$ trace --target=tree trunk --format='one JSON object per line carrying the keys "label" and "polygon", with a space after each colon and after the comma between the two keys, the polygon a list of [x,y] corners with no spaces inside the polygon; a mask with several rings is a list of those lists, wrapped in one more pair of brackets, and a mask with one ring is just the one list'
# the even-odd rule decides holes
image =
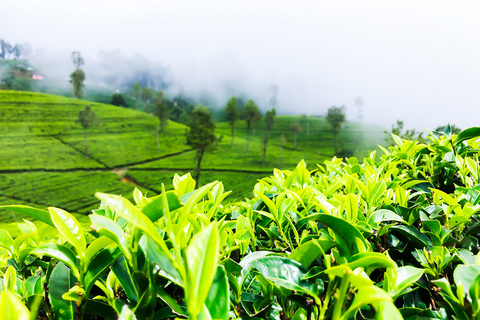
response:
{"label": "tree trunk", "polygon": [[337,147],[338,149],[337,142],[337,134],[338,133],[334,132],[334,152],[335,152],[334,156],[338,155],[337,154],[337,150],[338,152]]}
{"label": "tree trunk", "polygon": [[249,143],[249,137],[250,129],[247,129],[247,137],[246,142],[247,140],[246,147],[246,154],[248,153]]}
{"label": "tree trunk", "polygon": [[88,159],[88,151],[87,136],[87,131],[85,127],[84,131],[84,135],[85,151],[85,159]]}
{"label": "tree trunk", "polygon": [[160,144],[159,139],[160,141],[159,137],[160,133],[161,128],[160,130],[160,126],[161,125],[157,126],[157,153],[160,154]]}
{"label": "tree trunk", "polygon": [[266,156],[267,147],[268,139],[264,142],[263,149],[263,155],[262,166],[265,166],[265,162]]}
{"label": "tree trunk", "polygon": [[231,126],[232,132],[231,146],[233,147],[234,141],[234,125]]}
{"label": "tree trunk", "polygon": [[280,166],[279,164],[280,169],[282,168],[283,156],[283,146],[281,146],[280,149]]}
{"label": "tree trunk", "polygon": [[199,179],[200,175],[201,162],[204,154],[204,150],[203,149],[199,149],[199,155],[196,170],[196,175],[195,179],[197,183],[197,186],[200,187],[200,183]]}

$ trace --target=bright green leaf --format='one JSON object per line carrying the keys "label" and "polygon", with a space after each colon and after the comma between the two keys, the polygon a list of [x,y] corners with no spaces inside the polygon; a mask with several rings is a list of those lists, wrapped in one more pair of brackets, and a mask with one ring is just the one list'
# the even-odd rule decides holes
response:
{"label": "bright green leaf", "polygon": [[83,228],[74,216],[64,210],[52,207],[49,207],[50,216],[55,226],[65,239],[77,250],[77,254],[82,258],[85,256],[86,246],[86,241]]}
{"label": "bright green leaf", "polygon": [[216,223],[212,223],[207,227],[194,236],[186,250],[187,281],[185,281],[185,296],[187,303],[187,309],[190,315],[197,315],[202,309],[208,294],[209,289],[214,279],[216,273],[217,263],[219,256],[219,235]]}

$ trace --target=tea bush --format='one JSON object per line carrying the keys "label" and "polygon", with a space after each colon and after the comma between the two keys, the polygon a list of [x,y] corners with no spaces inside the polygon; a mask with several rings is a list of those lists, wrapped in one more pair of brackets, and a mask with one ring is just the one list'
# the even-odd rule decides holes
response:
{"label": "tea bush", "polygon": [[47,211],[25,206],[7,206],[44,223],[37,226],[28,221],[16,224],[23,234],[14,239],[6,231],[0,230],[1,263],[0,313],[10,319],[182,319],[454,319],[480,319],[480,256],[479,252],[480,168],[478,159],[480,128],[470,128],[455,136],[447,126],[442,133],[430,133],[428,145],[393,137],[397,145],[386,149],[378,162],[373,153],[360,164],[355,158],[329,160],[311,172],[302,160],[293,171],[275,169],[273,175],[260,180],[254,187],[254,198],[228,204],[222,183],[214,182],[195,190],[195,181],[188,175],[173,177],[173,190],[166,191],[163,185],[161,195],[146,198],[139,189],[133,192],[134,204],[119,195],[96,193],[102,205],[90,215],[91,229],[86,231],[72,215],[62,209],[50,207]]}

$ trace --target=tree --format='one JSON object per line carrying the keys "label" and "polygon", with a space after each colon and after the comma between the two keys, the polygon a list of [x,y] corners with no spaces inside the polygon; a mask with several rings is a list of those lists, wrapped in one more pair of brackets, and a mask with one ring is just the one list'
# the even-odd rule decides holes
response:
{"label": "tree", "polygon": [[253,100],[249,100],[245,103],[244,108],[244,113],[243,111],[244,118],[247,124],[247,136],[246,153],[248,153],[249,141],[250,131],[252,127],[252,124],[255,124],[260,118],[261,120],[261,113],[258,107]]}
{"label": "tree", "polygon": [[303,114],[301,118],[300,123],[302,127],[303,128],[301,129],[306,128],[307,136],[309,136],[309,125],[308,116],[305,114]]}
{"label": "tree", "polygon": [[211,113],[206,106],[198,105],[193,109],[188,125],[190,128],[186,135],[187,145],[188,145],[197,150],[196,156],[197,160],[196,174],[195,179],[200,186],[199,180],[201,167],[201,162],[203,158],[205,151],[210,151],[215,149],[219,140],[215,133],[215,124],[213,121]]}
{"label": "tree", "polygon": [[83,81],[84,83],[85,78],[85,74],[82,69],[77,69],[71,74],[70,75],[70,81],[73,85],[74,94],[76,98],[81,99],[82,97],[82,89],[84,86]]}
{"label": "tree", "polygon": [[85,73],[79,68],[84,64],[84,60],[81,56],[80,52],[76,51],[72,53],[72,58],[74,65],[76,69],[73,73],[70,74],[70,81],[73,85],[74,96],[80,99],[82,98],[82,88],[84,87]]}
{"label": "tree", "polygon": [[151,88],[147,87],[143,87],[141,90],[141,97],[143,101],[147,103],[147,104],[151,102],[151,101],[154,97],[156,95],[155,91]]}
{"label": "tree", "polygon": [[332,106],[332,107],[328,109],[328,111],[326,119],[330,124],[332,127],[332,129],[334,137],[334,145],[335,155],[337,155],[338,151],[338,137],[341,130],[341,126],[342,124],[345,120],[345,106],[339,107]]}
{"label": "tree", "polygon": [[282,167],[283,157],[283,148],[287,142],[287,140],[284,135],[281,135],[280,142],[280,162],[279,166],[281,170]]}
{"label": "tree", "polygon": [[95,113],[91,108],[90,106],[86,106],[85,109],[79,112],[79,116],[77,122],[81,124],[84,130],[85,152],[85,157],[87,160],[88,156],[88,152],[87,135],[87,129],[92,126],[97,124],[98,123],[98,119]]}
{"label": "tree", "polygon": [[235,123],[238,119],[239,117],[239,113],[237,100],[235,96],[232,96],[227,102],[227,104],[225,108],[226,117],[231,127],[231,136],[232,134],[231,142],[231,146],[233,146],[234,140],[234,131]]}
{"label": "tree", "polygon": [[262,162],[262,166],[265,166],[266,154],[268,141],[270,136],[270,132],[266,131],[263,131],[261,135],[262,146],[263,154]]}
{"label": "tree", "polygon": [[76,69],[80,69],[80,67],[84,64],[84,60],[79,51],[76,51],[72,52],[72,58],[74,65]]}
{"label": "tree", "polygon": [[297,148],[297,134],[303,130],[302,126],[298,122],[294,122],[291,124],[291,128],[294,134],[293,150],[296,150]]}
{"label": "tree", "polygon": [[265,117],[264,121],[266,126],[267,131],[263,133],[262,132],[262,137],[261,137],[263,145],[263,156],[262,165],[265,166],[266,153],[267,149],[268,141],[270,136],[270,132],[273,126],[275,120],[276,112],[274,108],[270,111],[267,111]]}
{"label": "tree", "polygon": [[119,93],[114,93],[111,98],[110,103],[111,104],[116,106],[127,107],[127,103],[123,94]]}
{"label": "tree", "polygon": [[164,101],[164,95],[162,91],[158,91],[155,95],[154,104],[154,114],[159,120],[159,124],[157,127],[157,149],[159,154],[160,152],[160,147],[159,138],[160,132],[164,132],[164,128],[168,123],[168,116],[169,118],[168,110],[167,106]]}
{"label": "tree", "polygon": [[276,111],[274,108],[270,111],[267,111],[264,119],[267,131],[271,131],[271,130],[273,127],[276,115]]}

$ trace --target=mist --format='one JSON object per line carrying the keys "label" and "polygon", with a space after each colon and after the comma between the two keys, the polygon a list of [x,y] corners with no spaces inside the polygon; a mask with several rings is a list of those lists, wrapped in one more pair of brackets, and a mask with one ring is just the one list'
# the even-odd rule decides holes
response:
{"label": "mist", "polygon": [[54,51],[44,71],[66,78],[73,68],[70,59],[71,51],[81,51],[84,56],[87,84],[106,85],[122,91],[136,78],[157,89],[164,89],[169,96],[183,92],[195,99],[211,101],[215,107],[222,107],[232,94],[254,99],[263,110],[270,108],[271,86],[278,85],[277,110],[280,114],[325,114],[329,106],[346,106],[348,120],[357,120],[358,108],[354,106],[355,99],[360,96],[364,101],[362,121],[388,127],[398,119],[404,120],[406,128],[431,129],[449,122],[462,128],[478,126],[480,93],[480,39],[477,34],[480,29],[480,3],[472,1],[404,1],[400,2],[372,1],[261,1],[204,2],[187,1],[165,2],[140,1],[135,4],[109,1],[84,1],[77,9],[57,0],[46,3],[20,0],[6,3],[2,7],[6,13],[0,21],[1,37],[12,42],[29,42],[39,53],[42,49]]}

